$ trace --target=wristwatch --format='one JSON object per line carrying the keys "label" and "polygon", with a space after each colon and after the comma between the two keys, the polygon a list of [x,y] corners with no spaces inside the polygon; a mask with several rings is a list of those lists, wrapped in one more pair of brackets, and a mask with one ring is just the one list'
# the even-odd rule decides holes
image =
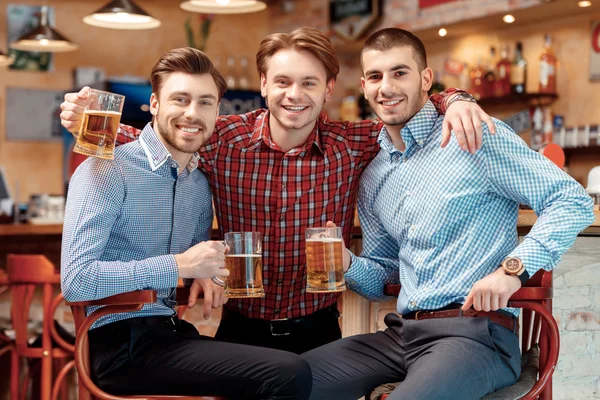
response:
{"label": "wristwatch", "polygon": [[449,99],[446,105],[447,109],[452,103],[456,101],[460,101],[477,102],[475,98],[470,94],[466,92],[460,92],[456,94],[450,99]]}
{"label": "wristwatch", "polygon": [[522,287],[529,278],[529,275],[520,259],[516,257],[508,257],[503,260],[501,265],[503,270],[506,275],[510,275],[517,276],[521,282]]}

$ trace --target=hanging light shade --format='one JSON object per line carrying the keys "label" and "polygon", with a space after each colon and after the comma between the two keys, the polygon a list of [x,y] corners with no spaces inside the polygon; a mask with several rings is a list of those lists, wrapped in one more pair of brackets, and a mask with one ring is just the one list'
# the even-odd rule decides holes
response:
{"label": "hanging light shade", "polygon": [[189,0],[180,4],[181,8],[187,11],[210,14],[236,14],[256,12],[264,10],[267,6],[263,1],[255,0]]}
{"label": "hanging light shade", "polygon": [[137,5],[131,0],[115,0],[89,15],[85,16],[83,20],[86,24],[98,27],[115,29],[136,30],[150,29],[159,27],[161,23],[159,20],[153,17]]}
{"label": "hanging light shade", "polygon": [[2,52],[1,50],[0,53],[0,67],[7,67],[13,64],[14,60],[12,57],[10,57]]}
{"label": "hanging light shade", "polygon": [[16,50],[43,52],[67,52],[77,50],[79,46],[70,41],[48,25],[48,6],[42,6],[41,11],[41,21],[39,26],[32,31],[24,35],[16,41],[10,44],[9,47]]}

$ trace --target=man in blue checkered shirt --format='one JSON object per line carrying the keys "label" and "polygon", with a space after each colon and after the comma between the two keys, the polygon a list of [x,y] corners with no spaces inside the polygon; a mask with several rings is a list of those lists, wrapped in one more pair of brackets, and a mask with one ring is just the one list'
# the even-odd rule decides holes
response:
{"label": "man in blue checkered shirt", "polygon": [[[391,28],[377,31],[365,43],[361,56],[365,97],[385,126],[379,135],[381,150],[362,175],[359,192],[359,213],[364,240],[360,258],[346,250],[344,260],[345,276],[350,288],[372,300],[384,300],[383,288],[386,283],[402,283],[396,313],[387,315],[385,331],[342,339],[304,354],[313,372],[313,399],[343,400],[360,398],[382,383],[401,382],[387,399],[476,399],[514,383],[520,375],[520,355],[518,339],[515,333],[517,310],[506,308],[509,299],[527,279],[541,269],[551,270],[574,241],[579,232],[594,221],[593,202],[580,185],[544,157],[530,149],[505,123],[495,120],[496,135],[484,134],[480,151],[475,154],[460,151],[455,139],[442,143],[442,119],[426,96],[432,82],[432,71],[427,66],[424,45],[415,35],[401,29]],[[516,228],[519,204],[528,204],[540,216],[531,231],[519,245]]]}
{"label": "man in blue checkered shirt", "polygon": [[[90,158],[80,165],[70,183],[64,225],[61,270],[62,289],[65,299],[72,302],[99,299],[125,292],[147,289],[157,290],[158,301],[136,312],[109,315],[98,320],[89,333],[92,378],[100,389],[112,394],[196,395],[251,399],[307,399],[311,389],[311,374],[307,363],[298,356],[284,351],[220,342],[199,334],[193,325],[175,318],[174,291],[179,278],[193,279],[192,292],[202,290],[213,295],[213,306],[223,304],[223,291],[215,291],[209,277],[229,275],[225,265],[225,246],[219,242],[209,241],[213,217],[210,186],[204,174],[198,170],[198,150],[212,135],[216,121],[219,103],[227,84],[205,54],[193,48],[174,49],[164,55],[153,68],[151,79],[153,91],[150,101],[153,122],[145,127],[138,140],[116,148],[114,160]],[[210,315],[210,308],[205,309],[205,316]],[[98,307],[89,307],[88,314]]]}

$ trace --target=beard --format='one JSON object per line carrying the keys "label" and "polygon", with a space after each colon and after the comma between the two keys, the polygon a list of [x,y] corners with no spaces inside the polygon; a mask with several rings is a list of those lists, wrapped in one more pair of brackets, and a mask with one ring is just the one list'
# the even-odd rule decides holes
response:
{"label": "beard", "polygon": [[[166,119],[162,119],[159,111],[156,116],[156,121],[158,133],[170,146],[178,151],[189,154],[196,153],[201,148],[205,141],[204,139],[198,144],[198,139],[194,140],[183,140],[178,142],[174,131],[175,127],[171,127]],[[207,132],[207,128],[203,121],[199,120],[189,121],[188,124],[200,126],[202,128],[202,132]]]}
{"label": "beard", "polygon": [[377,116],[385,125],[392,126],[404,125],[410,121],[418,112],[423,107],[422,84],[420,82],[418,90],[415,94],[416,95],[406,98],[406,106],[405,110],[398,113],[386,114],[378,108],[379,104],[371,104],[371,106]]}

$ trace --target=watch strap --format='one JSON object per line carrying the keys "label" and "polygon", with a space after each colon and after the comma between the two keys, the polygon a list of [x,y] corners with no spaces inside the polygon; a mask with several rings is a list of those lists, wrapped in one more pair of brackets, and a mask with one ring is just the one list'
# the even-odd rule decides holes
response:
{"label": "watch strap", "polygon": [[529,273],[524,269],[522,273],[519,275],[517,275],[517,276],[521,282],[521,286],[523,287],[530,277]]}

